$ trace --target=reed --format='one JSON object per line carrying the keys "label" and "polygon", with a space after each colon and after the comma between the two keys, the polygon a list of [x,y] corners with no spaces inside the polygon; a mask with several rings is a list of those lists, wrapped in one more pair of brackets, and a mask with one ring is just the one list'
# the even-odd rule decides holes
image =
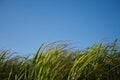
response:
{"label": "reed", "polygon": [[0,80],[120,80],[120,55],[119,46],[117,42],[117,40],[115,40],[114,43],[111,44],[107,44],[99,43],[89,48],[90,49],[87,48],[83,50],[79,50],[75,51],[68,48],[66,44],[61,43],[56,45],[56,43],[54,43],[47,45],[42,45],[34,55],[32,58],[20,56],[17,56],[13,54],[8,50],[1,50],[0,53]]}

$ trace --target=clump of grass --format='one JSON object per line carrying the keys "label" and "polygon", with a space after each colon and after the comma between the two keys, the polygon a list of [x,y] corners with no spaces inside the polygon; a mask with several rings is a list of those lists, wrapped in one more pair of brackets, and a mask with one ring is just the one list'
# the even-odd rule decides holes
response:
{"label": "clump of grass", "polygon": [[112,44],[108,44],[106,45],[102,43],[101,43],[94,45],[90,48],[89,49],[87,48],[83,50],[80,50],[74,51],[68,48],[66,44],[57,44],[55,43],[47,45],[48,46],[42,45],[32,58],[26,57],[17,56],[11,55],[9,51],[7,50],[1,50],[0,53],[0,80],[119,80],[120,78],[120,53],[119,48],[117,42],[117,40],[114,40],[116,41]]}

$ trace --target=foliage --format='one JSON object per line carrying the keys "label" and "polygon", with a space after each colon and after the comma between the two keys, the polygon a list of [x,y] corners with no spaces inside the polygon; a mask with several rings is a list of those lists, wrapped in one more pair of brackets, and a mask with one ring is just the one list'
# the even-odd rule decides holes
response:
{"label": "foliage", "polygon": [[26,57],[22,57],[20,56],[10,55],[13,54],[8,51],[10,50],[1,50],[0,53],[0,80],[120,80],[120,53],[119,48],[117,42],[117,40],[114,40],[116,41],[112,44],[106,44],[100,43],[84,50],[79,50],[75,51],[68,48],[67,49],[67,45],[62,43],[61,44],[55,43],[50,44],[45,46],[46,45],[42,45],[32,58]]}

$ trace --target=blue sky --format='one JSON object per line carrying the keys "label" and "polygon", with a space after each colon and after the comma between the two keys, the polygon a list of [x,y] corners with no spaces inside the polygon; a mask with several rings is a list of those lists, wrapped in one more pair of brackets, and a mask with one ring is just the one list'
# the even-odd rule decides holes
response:
{"label": "blue sky", "polygon": [[12,49],[16,52],[20,53],[21,54],[30,53],[34,53],[39,48],[42,43],[48,43],[60,40],[66,41],[64,40],[69,40],[76,43],[80,43],[76,45],[78,45],[82,48],[83,47],[87,47],[94,43],[97,43],[102,40],[107,40],[107,41],[111,40],[113,41],[116,37],[120,39],[120,1],[118,0],[0,0],[0,48],[3,49]]}

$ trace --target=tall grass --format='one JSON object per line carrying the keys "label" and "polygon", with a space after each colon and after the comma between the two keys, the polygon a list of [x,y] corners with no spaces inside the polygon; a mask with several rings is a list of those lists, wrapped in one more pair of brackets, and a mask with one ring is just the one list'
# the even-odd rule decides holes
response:
{"label": "tall grass", "polygon": [[106,44],[100,43],[92,46],[92,47],[81,50],[74,51],[68,48],[66,44],[58,44],[54,43],[49,45],[42,45],[32,58],[20,56],[10,55],[13,54],[8,51],[10,50],[1,50],[0,53],[0,80],[120,80],[120,54],[119,47],[117,43],[117,40],[115,40],[115,42],[110,44]]}

